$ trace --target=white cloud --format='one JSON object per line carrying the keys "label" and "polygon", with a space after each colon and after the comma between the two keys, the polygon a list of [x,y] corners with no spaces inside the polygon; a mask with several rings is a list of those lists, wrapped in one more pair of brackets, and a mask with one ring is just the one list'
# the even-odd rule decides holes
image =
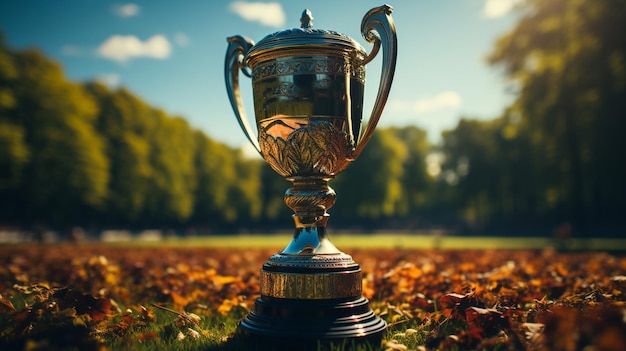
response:
{"label": "white cloud", "polygon": [[522,2],[522,0],[485,0],[485,4],[483,10],[483,15],[487,18],[496,18],[501,17],[513,10],[515,6],[516,6]]}
{"label": "white cloud", "polygon": [[280,28],[284,26],[286,21],[286,16],[281,5],[278,3],[273,2],[269,3],[236,1],[230,4],[230,10],[244,19],[248,21],[255,21],[265,26],[276,27]]}
{"label": "white cloud", "polygon": [[132,17],[138,15],[140,11],[140,7],[136,4],[132,3],[127,3],[129,4],[119,4],[114,6],[113,9],[115,14],[121,17],[127,18],[128,17]]}
{"label": "white cloud", "polygon": [[188,36],[185,33],[181,32],[177,32],[174,36],[174,38],[173,39],[176,44],[182,47],[185,47],[189,46],[190,42],[190,40]]}
{"label": "white cloud", "polygon": [[440,141],[442,131],[454,128],[458,122],[462,104],[462,97],[456,91],[443,91],[437,94],[425,96],[413,99],[407,99],[391,98],[379,125],[384,126],[398,126],[415,125],[424,129],[427,133],[430,141],[436,143]]}
{"label": "white cloud", "polygon": [[121,82],[121,78],[119,74],[113,73],[105,73],[99,75],[95,77],[95,80],[111,88],[114,88],[118,86]]}
{"label": "white cloud", "polygon": [[105,58],[120,62],[125,62],[131,59],[143,57],[158,59],[165,59],[169,57],[171,53],[171,45],[165,36],[161,35],[155,35],[143,42],[135,36],[129,35],[125,36],[121,35],[114,35],[109,38],[97,48],[97,54]]}
{"label": "white cloud", "polygon": [[407,113],[420,114],[427,113],[449,108],[456,108],[460,107],[462,100],[461,96],[457,93],[453,91],[445,91],[433,96],[426,96],[413,101],[409,100],[399,100],[395,99],[390,102],[390,110],[399,113]]}

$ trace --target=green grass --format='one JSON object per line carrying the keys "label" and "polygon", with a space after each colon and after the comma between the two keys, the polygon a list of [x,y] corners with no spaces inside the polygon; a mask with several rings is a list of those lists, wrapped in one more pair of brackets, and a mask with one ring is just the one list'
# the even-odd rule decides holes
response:
{"label": "green grass", "polygon": [[[177,351],[190,350],[220,350],[226,346],[224,341],[237,326],[240,316],[235,313],[228,316],[215,315],[203,317],[197,325],[189,323],[185,324],[177,323],[180,319],[175,315],[157,309],[153,309],[159,322],[140,329],[131,330],[122,337],[115,337],[111,335],[103,335],[110,350],[173,350]],[[189,331],[191,329],[199,333],[198,337],[194,338]],[[154,337],[139,338],[138,335],[153,335]]]}
{"label": "green grass", "polygon": [[[545,249],[553,247],[572,250],[599,250],[622,251],[626,250],[626,238],[616,238],[608,239],[604,238],[572,239],[567,242],[558,243],[553,238],[531,237],[467,237],[415,234],[415,235],[391,233],[379,233],[375,234],[335,234],[330,236],[331,240],[341,250],[358,249],[372,249],[376,248],[387,249],[401,248],[406,249],[507,249],[511,250],[536,249]],[[279,250],[285,247],[291,239],[291,234],[258,235],[216,235],[181,238],[170,238],[160,241],[128,241],[117,243],[127,245],[189,247],[275,248]]]}
{"label": "green grass", "polygon": [[[248,313],[245,309],[238,308],[233,310],[226,316],[218,315],[207,315],[200,311],[195,311],[203,315],[197,324],[189,322],[185,323],[175,314],[159,309],[153,309],[157,322],[141,327],[131,327],[118,335],[107,333],[100,335],[110,350],[126,350],[141,351],[156,350],[193,351],[197,350],[216,351],[266,350],[269,339],[250,338],[238,332],[237,328],[240,320]],[[365,344],[354,347],[349,340],[340,340],[333,344],[318,348],[325,351],[381,351],[377,345]],[[394,332],[391,328],[385,333],[386,337],[392,337]],[[197,338],[191,335],[190,330],[197,332]],[[306,344],[308,349],[315,348],[313,344]],[[282,347],[278,350],[292,349],[289,347]],[[302,344],[296,349],[302,349]]]}

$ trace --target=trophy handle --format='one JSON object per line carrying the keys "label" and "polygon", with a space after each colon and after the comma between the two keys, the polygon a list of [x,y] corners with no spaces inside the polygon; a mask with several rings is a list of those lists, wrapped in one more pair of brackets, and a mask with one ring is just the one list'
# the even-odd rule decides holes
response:
{"label": "trophy handle", "polygon": [[248,139],[259,153],[261,153],[257,139],[253,137],[253,133],[242,101],[239,85],[239,70],[248,77],[251,77],[251,73],[243,62],[244,57],[250,49],[254,46],[254,42],[248,38],[237,35],[228,38],[228,46],[225,61],[225,80],[228,97],[240,126]]}
{"label": "trophy handle", "polygon": [[372,50],[362,63],[364,65],[373,60],[382,45],[383,49],[383,57],[380,83],[374,106],[369,119],[362,135],[357,144],[351,160],[356,159],[372,136],[388,98],[395,71],[397,52],[397,41],[395,25],[391,15],[393,8],[387,4],[370,10],[364,17],[361,26],[362,37],[368,42],[375,44]]}

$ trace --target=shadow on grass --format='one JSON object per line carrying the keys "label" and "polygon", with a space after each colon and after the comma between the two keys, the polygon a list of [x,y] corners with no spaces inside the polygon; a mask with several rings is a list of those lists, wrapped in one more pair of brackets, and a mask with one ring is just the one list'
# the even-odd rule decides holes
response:
{"label": "shadow on grass", "polygon": [[238,331],[234,335],[225,342],[221,344],[205,349],[207,351],[237,351],[241,350],[260,351],[290,351],[294,350],[305,351],[377,351],[382,349],[382,345],[373,345],[363,340],[353,339],[326,341],[295,339],[275,339],[256,335],[252,336]]}

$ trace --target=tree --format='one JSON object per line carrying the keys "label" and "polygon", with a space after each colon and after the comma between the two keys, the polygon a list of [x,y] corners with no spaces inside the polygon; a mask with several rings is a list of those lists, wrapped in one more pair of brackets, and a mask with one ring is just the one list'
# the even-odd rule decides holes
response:
{"label": "tree", "polygon": [[100,106],[96,124],[105,141],[107,157],[110,163],[110,179],[108,185],[108,194],[104,211],[110,224],[125,225],[137,224],[145,210],[149,188],[149,179],[154,175],[154,170],[150,162],[150,156],[152,149],[148,138],[154,127],[154,122],[151,109],[136,97],[123,88],[113,92],[103,85],[96,83],[90,83],[85,86]]}
{"label": "tree", "polygon": [[337,192],[337,203],[329,212],[336,213],[343,219],[378,219],[406,214],[406,207],[403,203],[404,191],[402,182],[405,176],[404,163],[409,155],[406,144],[390,129],[379,129],[373,135],[368,144],[358,159],[351,164],[334,180],[330,184]]}
{"label": "tree", "polygon": [[85,224],[140,227],[184,225],[191,223],[237,223],[243,226],[258,220],[262,212],[261,181],[261,161],[245,159],[241,152],[215,142],[202,133],[192,129],[184,118],[168,116],[164,111],[149,106],[125,88],[113,90],[94,82],[79,84],[66,80],[60,66],[35,50],[11,51],[0,37],[0,199],[0,222],[18,225],[51,225],[56,227]]}
{"label": "tree", "polygon": [[187,122],[181,118],[169,118],[162,110],[152,110],[155,121],[155,127],[148,139],[152,150],[150,154],[150,164],[154,171],[148,182],[148,190],[146,206],[147,215],[153,222],[178,223],[183,223],[191,217],[194,204],[194,192],[197,182],[194,164],[195,142],[192,131]]}
{"label": "tree", "polygon": [[261,183],[261,161],[256,159],[246,159],[242,154],[241,150],[236,150],[234,157],[235,174],[237,175],[234,182],[234,185],[229,188],[229,202],[237,212],[236,218],[242,223],[251,222],[255,222],[261,216],[263,203],[261,197],[262,186]]}
{"label": "tree", "polygon": [[590,226],[598,227],[607,223],[617,224],[625,208],[623,200],[626,195],[626,186],[623,181],[626,174],[626,164],[615,161],[615,154],[626,148],[626,139],[623,135],[626,125],[626,42],[626,2],[619,0],[528,0],[516,27],[498,40],[489,58],[492,64],[503,67],[507,76],[519,92],[515,105],[526,122],[533,155],[540,158],[539,165],[546,168],[542,175],[543,202],[549,203],[556,219],[572,223],[578,231],[587,232]]}
{"label": "tree", "polygon": [[403,128],[391,128],[390,131],[400,140],[406,145],[407,155],[403,163],[403,175],[401,179],[402,189],[402,199],[399,208],[398,215],[405,215],[418,216],[427,204],[429,188],[431,187],[431,180],[426,171],[426,158],[432,148],[429,142],[425,131],[415,126],[408,126]]}
{"label": "tree", "polygon": [[264,162],[261,171],[261,180],[263,204],[263,218],[273,224],[285,227],[290,227],[292,224],[290,217],[293,212],[286,205],[284,201],[284,195],[287,189],[291,187],[292,184],[276,173],[269,165]]}
{"label": "tree", "polygon": [[21,176],[23,168],[27,164],[29,156],[29,151],[24,139],[25,135],[23,128],[13,123],[0,119],[0,190],[14,189],[18,187],[21,181]]}
{"label": "tree", "polygon": [[482,121],[462,118],[454,130],[443,132],[444,141],[441,151],[445,160],[442,166],[441,180],[454,189],[450,205],[458,210],[469,224],[476,228],[484,231],[487,227],[512,228],[519,226],[517,219],[528,216],[530,208],[537,204],[532,201],[535,192],[536,176],[529,155],[529,150],[524,127],[516,117],[515,112],[509,111],[503,117],[488,121]]}
{"label": "tree", "polygon": [[[16,189],[21,181],[22,171],[28,160],[29,154],[25,139],[25,132],[23,127],[11,120],[10,116],[17,103],[15,95],[12,88],[18,76],[18,72],[13,59],[12,55],[5,46],[2,38],[0,35],[0,191],[8,191]],[[7,207],[5,210],[10,211]]]}
{"label": "tree", "polygon": [[[93,125],[97,107],[79,85],[65,80],[60,66],[33,49],[23,52],[9,52],[15,71],[12,80],[3,83],[13,92],[7,109],[5,94],[2,121],[8,128],[3,130],[4,138],[9,140],[11,147],[13,176],[13,186],[6,190],[5,201],[10,202],[15,218],[23,223],[43,222],[62,223],[70,219],[79,222],[88,218],[101,206],[107,192],[108,162],[104,152],[103,144]],[[3,48],[4,56],[9,51]]]}

